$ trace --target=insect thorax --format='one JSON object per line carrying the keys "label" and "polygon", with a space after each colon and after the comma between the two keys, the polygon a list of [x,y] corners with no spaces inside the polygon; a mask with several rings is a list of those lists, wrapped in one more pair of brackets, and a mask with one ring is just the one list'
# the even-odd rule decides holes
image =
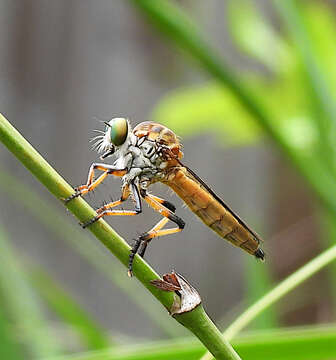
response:
{"label": "insect thorax", "polygon": [[162,180],[165,176],[165,169],[167,168],[168,164],[167,158],[164,153],[165,147],[155,141],[148,140],[145,136],[140,138],[132,134],[131,134],[128,146],[120,149],[117,160],[115,162],[115,167],[126,167],[128,170],[127,174],[123,176],[123,183],[129,183],[133,181],[137,182],[144,188],[153,183]]}

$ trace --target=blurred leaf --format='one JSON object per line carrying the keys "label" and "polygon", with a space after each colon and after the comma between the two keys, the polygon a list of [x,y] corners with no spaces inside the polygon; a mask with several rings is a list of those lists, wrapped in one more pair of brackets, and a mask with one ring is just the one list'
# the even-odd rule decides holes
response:
{"label": "blurred leaf", "polygon": [[[336,358],[336,327],[325,327],[317,326],[315,327],[298,328],[251,332],[233,341],[233,346],[239,354],[244,360],[265,360],[330,360]],[[104,350],[90,353],[86,353],[50,359],[47,360],[172,360],[195,360],[200,358],[204,351],[204,347],[198,342],[187,340],[159,342],[141,345],[127,345],[118,349]]]}
{"label": "blurred leaf", "polygon": [[[335,16],[332,8],[325,3],[321,2],[307,2],[302,8],[303,17],[309,37],[311,41],[312,52],[314,53],[319,66],[319,70],[323,75],[323,79],[329,92],[329,100],[325,101],[331,101],[335,109],[336,97],[336,69],[335,65],[336,61],[336,44],[335,40],[336,34],[336,29]],[[336,119],[333,117],[330,124],[327,125],[327,132],[326,137],[327,141],[331,143],[331,148],[335,154],[336,140]],[[331,158],[332,151],[326,155]],[[319,117],[318,108],[316,111],[316,116]]]}
{"label": "blurred leaf", "polygon": [[4,231],[0,227],[0,288],[8,311],[17,329],[17,335],[22,341],[34,359],[43,357],[52,356],[61,353],[54,338],[48,329],[48,325],[41,311],[41,306],[31,288],[28,280],[25,275],[24,271],[21,267]]}
{"label": "blurred leaf", "polygon": [[203,86],[177,90],[162,98],[153,111],[151,118],[155,121],[165,124],[173,129],[178,134],[184,136],[197,135],[207,133],[212,133],[216,135],[221,144],[228,145],[244,145],[251,144],[259,140],[262,132],[251,117],[240,105],[232,94],[222,87],[215,84],[210,84]]}
{"label": "blurred leaf", "polygon": [[[214,133],[222,145],[250,145],[261,139],[262,131],[255,123],[253,119],[241,106],[230,92],[217,84],[208,84],[203,86],[176,90],[165,96],[154,108],[151,118],[155,121],[165,124],[179,134],[183,136],[197,135],[207,133]],[[263,78],[250,77],[245,80],[251,90],[272,116],[272,122],[291,145],[299,150],[314,152],[318,134],[309,113],[309,108],[306,97],[298,82],[292,81],[288,87],[288,81],[269,82]]]}
{"label": "blurred leaf", "polygon": [[[197,24],[190,18],[188,13],[184,11],[172,1],[162,0],[158,2],[150,0],[131,0],[132,4],[144,13],[150,22],[154,25],[181,48],[188,53],[212,76],[223,86],[229,89],[237,100],[249,114],[257,119],[259,123],[270,136],[281,144],[286,145],[273,126],[263,106],[257,102],[252,92],[241,82],[239,78],[202,36],[198,29]],[[286,150],[291,150],[286,147]]]}
{"label": "blurred leaf", "polygon": [[299,2],[290,0],[275,0],[274,3],[285,24],[292,39],[299,53],[306,76],[307,80],[308,89],[310,89],[310,101],[314,104],[315,110],[315,120],[319,130],[319,147],[321,163],[325,163],[331,173],[336,174],[336,169],[335,147],[336,141],[335,131],[336,129],[336,110],[335,99],[332,94],[327,79],[323,71],[323,67],[320,61],[319,54],[315,52],[312,39],[302,11],[303,7]]}
{"label": "blurred leaf", "polygon": [[311,108],[301,73],[298,69],[293,68],[293,72],[284,73],[270,81],[260,78],[251,78],[247,79],[248,85],[271,116],[273,124],[277,127],[277,131],[283,136],[293,149],[303,155],[316,153],[319,136],[318,130],[313,117]]}
{"label": "blurred leaf", "polygon": [[8,318],[8,317],[4,310],[5,305],[1,298],[0,305],[0,359],[13,360],[19,360],[24,359],[22,345],[18,343],[19,341],[15,336],[14,326],[13,325]]}
{"label": "blurred leaf", "polygon": [[329,360],[336,357],[336,329],[331,327],[316,326],[296,328],[263,331],[252,333],[248,336],[237,339],[237,350],[243,359],[265,359],[280,360],[284,359],[289,360]]}
{"label": "blurred leaf", "polygon": [[[328,131],[329,125],[323,123],[323,116],[327,115],[333,120],[335,112],[331,103],[331,93],[328,89],[336,90],[336,70],[334,66],[336,59],[336,45],[334,41],[336,33],[335,22],[330,10],[326,5],[320,2],[307,2],[301,7],[283,5],[279,6],[289,24],[293,38],[297,43],[297,49],[290,43],[290,39],[286,40],[282,39],[266,21],[264,17],[258,12],[255,5],[249,0],[232,0],[229,4],[229,16],[232,34],[240,47],[250,55],[257,58],[262,62],[267,64],[276,75],[277,86],[283,82],[282,92],[267,97],[278,100],[278,107],[281,111],[280,104],[286,106],[287,102],[280,101],[284,94],[291,93],[293,97],[287,96],[286,99],[292,104],[298,97],[306,99],[305,107],[308,111],[310,120],[315,123],[315,127],[325,133],[325,137],[331,138],[336,129],[335,126]],[[328,144],[322,139],[322,147],[330,155]],[[302,24],[298,15],[297,7],[302,11]],[[307,113],[304,117],[295,115],[294,118],[307,118]],[[292,127],[289,127],[289,135],[291,135]],[[317,102],[311,101],[317,96]],[[301,135],[299,142],[305,138]],[[299,131],[292,135],[300,135]],[[305,71],[309,74],[307,79]],[[296,140],[295,136],[289,137]],[[312,91],[309,85],[310,80]],[[303,31],[307,32],[306,36]]]}
{"label": "blurred leaf", "polygon": [[336,61],[336,41],[335,43],[336,32],[335,15],[331,8],[326,3],[320,2],[306,2],[302,8],[304,22],[305,22],[308,33],[311,40],[312,51],[317,55],[320,71],[324,72],[324,77],[332,91],[330,94],[335,98],[336,82],[336,69],[335,65]]}
{"label": "blurred leaf", "polygon": [[112,345],[112,343],[103,330],[73,298],[45,272],[40,269],[35,269],[30,272],[30,279],[40,295],[46,301],[48,305],[64,322],[72,327],[79,335],[82,340],[84,346],[91,350],[105,348]]}
{"label": "blurred leaf", "polygon": [[250,0],[230,0],[228,3],[228,8],[229,28],[233,38],[242,51],[255,58],[268,67],[272,72],[278,72],[280,68],[286,68],[291,67],[293,60],[293,54],[288,43],[286,43],[267,20],[265,16],[258,11],[255,3]]}

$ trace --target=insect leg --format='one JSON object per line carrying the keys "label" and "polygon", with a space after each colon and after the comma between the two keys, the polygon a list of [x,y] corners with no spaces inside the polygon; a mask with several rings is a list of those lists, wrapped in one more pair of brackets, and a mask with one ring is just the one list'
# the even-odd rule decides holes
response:
{"label": "insect leg", "polygon": [[172,203],[159,197],[152,195],[150,195],[152,198],[153,199],[160,203],[161,204],[165,207],[173,212],[175,212],[176,208]]}
{"label": "insect leg", "polygon": [[[179,232],[183,230],[185,223],[182,219],[175,215],[172,210],[164,206],[165,200],[162,199],[150,194],[147,194],[145,190],[141,190],[141,195],[144,199],[152,208],[165,217],[158,222],[151,230],[143,234],[137,239],[135,244],[130,253],[128,275],[132,277],[132,270],[133,262],[135,254],[139,249],[139,254],[142,258],[146,250],[148,244],[153,238],[157,237],[171,234]],[[161,229],[166,225],[169,219],[178,225],[177,227],[168,229]]]}
{"label": "insect leg", "polygon": [[[81,226],[85,228],[105,216],[133,216],[138,214],[142,212],[142,206],[137,186],[132,183],[129,185],[124,186],[122,190],[122,194],[120,200],[115,201],[105,205],[97,210],[97,215]],[[109,210],[118,205],[127,200],[130,194],[130,187],[133,194],[136,204],[134,210]]]}
{"label": "insect leg", "polygon": [[[143,239],[143,235],[142,235],[136,239],[135,243],[131,250],[129,258],[128,274],[131,278],[133,274],[132,271],[133,261],[136,253],[137,253],[142,257],[144,256],[147,246],[150,240]],[[162,218],[149,232],[157,231],[161,229],[166,225],[169,220],[168,218]]]}
{"label": "insect leg", "polygon": [[[169,219],[164,217],[147,233],[155,232],[162,229],[167,223],[168,223]],[[146,241],[147,240],[142,240],[141,247],[139,251],[138,252],[139,256],[143,257],[145,253],[145,251],[150,240]],[[140,238],[142,238],[141,235]]]}
{"label": "insect leg", "polygon": [[[148,204],[150,206],[156,211],[160,213],[163,216],[167,218],[172,221],[178,225],[178,228],[164,230],[160,230],[160,235],[157,236],[165,235],[166,235],[161,232],[164,231],[173,230],[178,229],[174,232],[177,232],[183,230],[185,223],[184,221],[173,213],[173,211],[166,207],[164,204],[157,201],[157,197],[147,193],[143,190],[141,190],[141,195]],[[168,232],[167,235],[170,234],[172,232]],[[163,199],[158,198],[161,200]]]}
{"label": "insect leg", "polygon": [[[75,198],[86,194],[96,188],[100,184],[102,183],[105,178],[109,175],[122,176],[127,173],[127,169],[117,169],[111,165],[97,163],[93,163],[90,168],[87,181],[85,185],[80,186],[76,188],[76,192],[69,197],[64,200],[66,203]],[[100,170],[104,172],[94,181],[95,170]]]}

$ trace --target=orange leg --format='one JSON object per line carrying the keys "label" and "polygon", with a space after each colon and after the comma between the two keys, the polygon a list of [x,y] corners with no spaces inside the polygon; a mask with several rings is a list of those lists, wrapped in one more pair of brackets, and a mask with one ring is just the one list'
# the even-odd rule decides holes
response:
{"label": "orange leg", "polygon": [[176,208],[173,204],[168,201],[156,196],[150,194],[149,196],[154,200],[158,202],[168,209],[172,211],[173,212],[175,212]]}
{"label": "orange leg", "polygon": [[[170,220],[177,224],[179,228],[183,229],[185,224],[184,221],[177,216],[164,204],[165,200],[159,198],[153,195],[145,193],[146,194],[142,194],[142,195],[144,199],[148,204],[150,206],[156,211],[160,213],[162,216],[166,217]],[[161,204],[157,199],[162,200]]]}
{"label": "orange leg", "polygon": [[[103,181],[108,175],[121,176],[125,175],[127,173],[127,169],[117,169],[111,165],[95,163],[93,163],[90,168],[87,181],[85,185],[80,186],[76,188],[76,192],[65,200],[66,203],[75,198],[84,195],[93,190],[99,185],[100,185]],[[104,172],[94,181],[95,174],[95,170],[100,170]]]}
{"label": "orange leg", "polygon": [[[130,185],[126,184],[128,185],[123,186],[122,190],[122,194],[120,200],[114,201],[106,204],[100,208],[96,209],[97,214],[101,214],[105,212],[105,211],[114,207],[121,204],[121,203],[125,201],[129,198],[130,192]],[[133,189],[134,192],[138,191],[136,190],[138,189]],[[134,186],[133,183],[131,186]]]}
{"label": "orange leg", "polygon": [[[97,215],[82,225],[83,229],[105,216],[133,216],[139,214],[142,210],[141,203],[137,187],[132,183],[132,184],[124,186],[122,190],[122,194],[121,199],[107,204],[96,210]],[[131,189],[136,203],[135,210],[109,210],[118,205],[119,205],[123,202],[128,199],[131,192]]]}
{"label": "orange leg", "polygon": [[168,229],[162,229],[167,223],[170,220],[167,218],[163,218],[163,219],[159,221],[159,223],[154,226],[151,230],[141,236],[140,237],[140,241],[141,245],[139,251],[138,249],[138,253],[142,258],[144,255],[148,244],[153,238],[172,234],[177,233],[183,230],[183,228],[179,227],[172,228]]}
{"label": "orange leg", "polygon": [[[182,231],[185,225],[184,221],[173,213],[173,212],[165,206],[163,205],[168,203],[164,200],[153,195],[145,193],[141,193],[144,199],[154,210],[158,212],[165,217],[159,221],[150,231],[141,235],[136,241],[132,249],[129,258],[128,274],[131,278],[132,274],[132,270],[133,262],[135,255],[139,250],[139,256],[143,257],[145,253],[148,244],[153,238],[157,237],[171,234],[176,233]],[[177,224],[179,226],[174,228],[168,229],[162,229],[166,224],[170,220]]]}

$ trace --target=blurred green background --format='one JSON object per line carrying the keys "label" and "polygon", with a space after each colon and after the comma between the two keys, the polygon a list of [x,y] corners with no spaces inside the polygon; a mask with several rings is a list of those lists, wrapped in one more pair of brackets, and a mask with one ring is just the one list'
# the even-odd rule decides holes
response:
{"label": "blurred green background", "polygon": [[[177,214],[188,223],[183,233],[152,242],[145,259],[161,274],[173,269],[184,275],[200,292],[206,311],[223,330],[245,309],[288,275],[335,243],[336,229],[336,130],[336,1],[196,0],[80,1],[0,0],[0,110],[47,160],[74,186],[85,182],[89,166],[99,156],[89,148],[94,129],[103,129],[99,121],[121,116],[128,117],[133,125],[148,119],[167,125],[182,138],[186,163],[234,210],[265,239],[266,264],[258,263],[211,232],[163,186],[154,186],[152,191],[177,205]],[[8,359],[198,359],[203,351],[184,329],[167,317],[166,313],[134,279],[129,280],[123,267],[51,197],[4,147],[0,153],[0,304],[0,358]],[[336,303],[336,266],[332,263],[262,314],[249,327],[249,334],[238,338],[234,344],[243,359],[336,359],[335,307]],[[146,208],[142,216],[108,221],[129,243],[140,233],[150,228],[159,218]],[[111,178],[86,199],[95,207],[120,194],[120,181]]]}

